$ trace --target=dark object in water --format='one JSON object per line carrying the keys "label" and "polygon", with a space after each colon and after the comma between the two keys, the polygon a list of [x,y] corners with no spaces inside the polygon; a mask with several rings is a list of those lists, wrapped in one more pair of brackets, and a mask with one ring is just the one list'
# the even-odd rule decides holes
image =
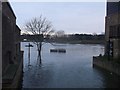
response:
{"label": "dark object in water", "polygon": [[66,53],[66,50],[64,49],[58,49],[58,52]]}
{"label": "dark object in water", "polygon": [[55,49],[50,49],[50,52],[57,52],[57,50]]}
{"label": "dark object in water", "polygon": [[66,50],[64,49],[50,49],[50,52],[55,52],[62,53],[66,53]]}

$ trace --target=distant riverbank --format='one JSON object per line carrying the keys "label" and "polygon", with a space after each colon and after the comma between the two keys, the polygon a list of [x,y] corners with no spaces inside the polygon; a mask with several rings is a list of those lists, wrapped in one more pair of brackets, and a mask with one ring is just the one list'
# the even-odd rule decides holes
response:
{"label": "distant riverbank", "polygon": [[[66,41],[62,40],[64,41],[45,41],[51,43],[56,43],[69,44],[100,44],[104,45],[105,43],[105,41],[101,40],[78,40],[70,41]],[[24,42],[29,42],[29,41],[25,40],[27,41],[21,41]],[[30,42],[34,42],[35,41],[31,41]]]}
{"label": "distant riverbank", "polygon": [[104,44],[105,42],[105,35],[103,34],[98,35],[86,34],[70,34],[66,35],[67,34],[60,36],[56,36],[56,35],[51,37],[51,36],[46,37],[42,39],[39,37],[39,40],[38,37],[34,36],[36,35],[29,36],[31,35],[21,35],[21,41],[25,42],[29,42],[30,40],[30,42],[35,41],[39,41],[48,42],[53,43],[51,42],[56,43],[58,43],[67,44],[65,43],[70,44]]}
{"label": "distant riverbank", "polygon": [[49,42],[60,43],[67,44],[65,43],[74,44],[103,44],[104,46],[105,42],[106,41],[100,40],[75,40],[77,41],[73,40],[75,41],[51,41]]}

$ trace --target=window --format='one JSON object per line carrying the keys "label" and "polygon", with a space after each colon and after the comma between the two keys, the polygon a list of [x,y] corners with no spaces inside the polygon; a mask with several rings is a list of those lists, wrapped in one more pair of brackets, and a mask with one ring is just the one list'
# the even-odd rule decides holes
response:
{"label": "window", "polygon": [[120,38],[120,25],[113,25],[115,26],[110,26],[109,33],[109,37],[112,38]]}

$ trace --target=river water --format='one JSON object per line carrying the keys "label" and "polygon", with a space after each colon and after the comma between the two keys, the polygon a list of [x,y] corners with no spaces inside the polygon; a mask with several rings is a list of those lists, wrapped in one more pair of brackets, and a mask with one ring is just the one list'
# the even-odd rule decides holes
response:
{"label": "river water", "polygon": [[[119,85],[120,81],[120,77],[111,73],[100,69],[92,66],[92,58],[93,56],[97,56],[100,54],[104,54],[104,48],[102,45],[92,44],[93,45],[85,44],[59,44],[56,46],[54,46],[48,43],[44,44],[42,48],[42,64],[39,63],[39,60],[37,60],[37,50],[36,46],[32,43],[31,44],[35,46],[31,48],[31,55],[30,66],[28,66],[28,48],[24,46],[28,44],[28,42],[22,42],[21,45],[22,46],[22,50],[24,50],[24,67],[23,72],[24,70],[22,86],[24,88],[103,88],[120,87]],[[62,48],[66,49],[66,53],[50,53],[50,49],[52,49],[53,48]]]}

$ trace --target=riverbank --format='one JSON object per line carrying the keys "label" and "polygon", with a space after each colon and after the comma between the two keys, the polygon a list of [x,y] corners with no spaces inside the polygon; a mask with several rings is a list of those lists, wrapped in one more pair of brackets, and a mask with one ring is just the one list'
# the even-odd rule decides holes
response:
{"label": "riverbank", "polygon": [[114,73],[120,76],[120,63],[115,60],[111,59],[113,60],[109,59],[108,61],[108,59],[101,56],[97,56],[99,57],[93,57],[93,66],[96,66],[104,69],[112,73]]}
{"label": "riverbank", "polygon": [[61,40],[63,41],[49,41],[52,43],[53,42],[54,43],[58,43],[67,44],[65,43],[69,44],[67,43],[72,44],[100,44],[104,45],[105,43],[105,41],[103,40],[98,40],[100,41],[96,40],[75,40],[67,41]]}
{"label": "riverbank", "polygon": [[[97,41],[99,40],[83,40],[71,41],[73,40],[69,41],[63,41],[65,40],[61,41],[47,41],[45,42],[54,43],[67,44],[99,44],[104,45],[105,43],[105,41],[101,40]],[[21,41],[24,42],[30,42],[26,40],[27,41]]]}
{"label": "riverbank", "polygon": [[68,43],[73,44],[104,44],[104,41],[100,40],[101,41],[95,40],[82,40],[80,41],[71,41]]}

